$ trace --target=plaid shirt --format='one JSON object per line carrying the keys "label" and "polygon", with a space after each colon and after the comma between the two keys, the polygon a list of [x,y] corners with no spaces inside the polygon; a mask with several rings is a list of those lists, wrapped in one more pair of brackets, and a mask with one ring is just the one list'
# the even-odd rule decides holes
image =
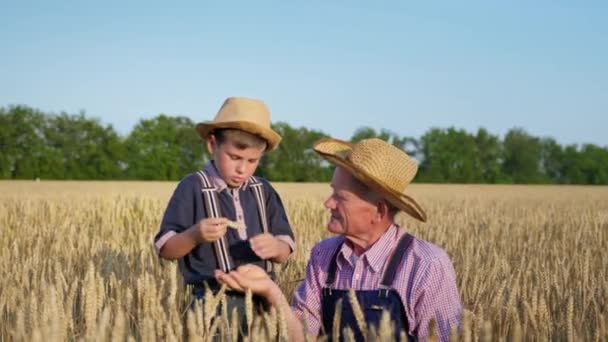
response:
{"label": "plaid shirt", "polygon": [[[414,238],[403,260],[399,265],[392,287],[397,291],[404,305],[409,325],[409,334],[424,340],[427,336],[430,320],[435,319],[437,323],[439,341],[448,340],[451,328],[459,326],[462,307],[452,264],[447,254],[440,248],[423,240]],[[292,304],[295,313],[303,322],[306,317],[310,334],[318,335],[322,324],[321,311],[321,290],[324,286],[330,261],[337,248],[341,249],[337,256],[337,268],[334,288],[342,289],[367,290],[377,289],[380,283],[389,257],[405,231],[394,224],[367,250],[358,257],[342,236],[325,239],[314,246],[306,269],[306,277],[295,292]]]}

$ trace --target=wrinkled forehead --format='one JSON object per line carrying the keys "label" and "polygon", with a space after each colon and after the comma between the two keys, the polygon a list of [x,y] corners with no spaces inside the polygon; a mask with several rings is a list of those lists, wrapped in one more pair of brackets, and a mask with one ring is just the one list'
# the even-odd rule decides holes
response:
{"label": "wrinkled forehead", "polygon": [[362,195],[368,192],[369,190],[367,186],[357,179],[350,173],[345,169],[339,166],[337,166],[332,177],[331,186],[334,190],[339,191],[346,191],[354,193],[358,195]]}

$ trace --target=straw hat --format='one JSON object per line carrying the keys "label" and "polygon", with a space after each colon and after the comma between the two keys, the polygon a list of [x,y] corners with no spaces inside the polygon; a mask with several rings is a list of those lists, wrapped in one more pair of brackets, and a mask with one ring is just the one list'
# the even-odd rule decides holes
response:
{"label": "straw hat", "polygon": [[267,151],[275,149],[281,140],[281,136],[271,128],[270,117],[270,112],[267,106],[260,100],[241,97],[228,97],[225,101],[212,122],[197,123],[196,129],[202,139],[206,139],[215,129],[226,128],[231,128],[245,131],[261,137],[267,142]]}
{"label": "straw hat", "polygon": [[355,144],[335,139],[328,138],[317,141],[314,145],[314,150],[331,163],[343,168],[353,176],[368,186],[392,204],[420,221],[426,222],[426,213],[414,199],[405,194],[406,187],[410,184],[417,172],[417,163],[402,150],[380,139],[365,139]]}

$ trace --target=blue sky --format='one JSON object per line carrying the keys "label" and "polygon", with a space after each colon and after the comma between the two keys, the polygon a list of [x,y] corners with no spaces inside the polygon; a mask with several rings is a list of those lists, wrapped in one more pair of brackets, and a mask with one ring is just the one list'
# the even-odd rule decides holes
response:
{"label": "blue sky", "polygon": [[126,135],[138,120],[162,113],[187,116],[196,121],[211,120],[226,97],[236,95],[261,98],[270,106],[274,120],[321,130],[337,138],[348,139],[358,127],[388,128],[401,136],[419,137],[431,127],[458,127],[473,133],[481,126],[502,137],[511,127],[522,127],[535,136],[554,136],[561,144],[592,143],[608,147],[608,3],[604,1],[358,1],[336,0],[152,2],[68,1],[0,1],[0,105],[25,104],[47,112],[76,112],[83,110]]}

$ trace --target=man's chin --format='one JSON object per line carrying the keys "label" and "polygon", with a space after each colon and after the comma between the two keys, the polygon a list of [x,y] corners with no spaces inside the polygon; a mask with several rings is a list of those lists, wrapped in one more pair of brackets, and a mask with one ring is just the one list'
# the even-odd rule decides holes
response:
{"label": "man's chin", "polygon": [[327,226],[327,230],[332,233],[336,234],[340,234],[343,232],[342,227],[338,224],[333,223],[329,222]]}

